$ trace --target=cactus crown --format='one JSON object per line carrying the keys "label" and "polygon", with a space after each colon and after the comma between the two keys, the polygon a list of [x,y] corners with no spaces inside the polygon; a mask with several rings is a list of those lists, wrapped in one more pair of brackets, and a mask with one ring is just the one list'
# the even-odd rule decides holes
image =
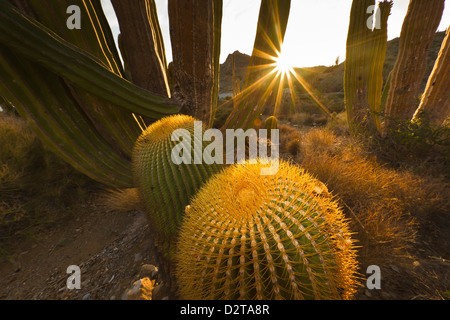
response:
{"label": "cactus crown", "polygon": [[185,115],[172,115],[174,116],[169,116],[157,121],[147,128],[145,132],[137,141],[136,149],[150,142],[156,143],[168,139],[170,139],[173,132],[178,129],[185,129],[190,126],[192,126],[195,120],[193,117]]}
{"label": "cactus crown", "polygon": [[324,299],[350,298],[355,290],[356,257],[346,220],[324,185],[311,177],[300,168],[281,161],[278,173],[272,176],[260,175],[261,164],[241,164],[230,167],[210,180],[200,191],[193,200],[180,231],[177,259],[178,263],[177,273],[182,298],[193,299]]}

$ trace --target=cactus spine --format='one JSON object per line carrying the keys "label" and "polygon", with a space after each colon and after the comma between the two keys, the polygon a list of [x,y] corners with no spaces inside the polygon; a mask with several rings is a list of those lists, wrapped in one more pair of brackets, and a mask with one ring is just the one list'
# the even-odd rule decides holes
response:
{"label": "cactus spine", "polygon": [[341,211],[331,197],[323,184],[312,178],[301,169],[285,162],[280,162],[279,172],[274,175],[260,175],[260,169],[265,166],[261,160],[258,164],[241,164],[230,167],[210,180],[193,199],[180,231],[177,255],[177,276],[182,298],[187,299],[223,299],[227,300],[244,299],[350,299],[355,292],[356,256],[349,229]]}
{"label": "cactus spine", "polygon": [[[203,152],[203,145],[201,150],[197,150],[196,144],[200,142],[197,135],[193,135],[196,129],[204,130],[201,126],[196,128],[195,119],[189,116],[181,115],[177,115],[168,117],[156,122],[147,128],[137,141],[133,155],[133,162],[135,181],[149,215],[150,221],[159,239],[167,244],[172,242],[176,236],[185,211],[185,207],[189,204],[190,199],[207,180],[221,169],[221,165],[215,164],[208,165],[209,161],[203,157],[203,164],[175,164],[172,158],[172,152],[177,145],[181,145],[195,152]],[[176,129],[186,129],[190,138],[183,136],[180,143],[171,140],[172,134]]]}

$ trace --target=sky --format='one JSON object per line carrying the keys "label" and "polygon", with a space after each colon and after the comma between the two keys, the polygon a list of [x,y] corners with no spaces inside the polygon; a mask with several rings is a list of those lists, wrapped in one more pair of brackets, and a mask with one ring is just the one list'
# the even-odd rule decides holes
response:
{"label": "sky", "polygon": [[[321,65],[329,66],[334,64],[338,56],[341,62],[345,60],[346,42],[352,0],[292,0],[289,20],[282,52],[293,67],[311,67]],[[259,11],[261,0],[224,0],[222,35],[221,64],[225,61],[228,55],[237,50],[251,56],[255,37]],[[408,8],[409,0],[394,0],[394,7],[388,23],[388,36],[389,40],[400,36],[402,24]],[[158,15],[164,39],[168,61],[172,60],[170,41],[169,25],[167,9],[167,0],[156,0]],[[110,0],[101,0],[115,36],[120,32]],[[445,31],[450,25],[450,0],[446,0],[446,7],[438,31]]]}

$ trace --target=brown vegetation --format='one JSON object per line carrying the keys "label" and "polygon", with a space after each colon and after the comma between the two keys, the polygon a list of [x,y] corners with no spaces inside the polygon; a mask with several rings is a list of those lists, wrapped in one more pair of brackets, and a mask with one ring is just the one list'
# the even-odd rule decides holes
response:
{"label": "brown vegetation", "polygon": [[[283,126],[280,131],[282,154],[296,162],[325,184],[341,204],[351,222],[360,246],[360,257],[363,273],[366,267],[373,264],[389,270],[393,264],[411,266],[414,260],[419,260],[424,251],[442,257],[449,257],[448,236],[445,231],[448,226],[448,213],[450,209],[450,185],[445,177],[441,176],[414,173],[413,168],[398,169],[390,167],[365,149],[361,147],[348,135],[338,135],[326,128],[312,129],[303,133],[289,126]],[[412,273],[418,283],[425,284],[431,288],[427,295],[433,298],[442,298],[442,292],[448,289],[449,282],[444,279],[439,280],[412,270],[404,272],[404,278]],[[433,248],[417,249],[425,243]],[[440,163],[441,168],[446,164]],[[410,280],[403,278],[405,282]]]}
{"label": "brown vegetation", "polygon": [[98,187],[96,183],[79,173],[44,147],[42,143],[32,131],[29,124],[21,118],[0,112],[0,236],[0,253],[7,254],[6,243],[21,236],[29,235],[33,228],[63,218],[68,211],[76,210],[76,205],[85,198],[92,189]]}

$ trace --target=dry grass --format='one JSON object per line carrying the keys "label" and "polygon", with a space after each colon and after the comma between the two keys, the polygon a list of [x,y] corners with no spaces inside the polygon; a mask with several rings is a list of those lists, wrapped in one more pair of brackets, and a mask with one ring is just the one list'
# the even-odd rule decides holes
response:
{"label": "dry grass", "polygon": [[440,179],[417,176],[409,171],[401,171],[388,168],[381,165],[376,160],[365,155],[354,143],[349,137],[339,137],[327,129],[315,129],[303,134],[299,132],[284,128],[281,133],[283,143],[289,146],[295,142],[298,150],[291,154],[295,161],[328,186],[331,192],[337,197],[351,219],[361,246],[361,257],[367,265],[373,263],[380,265],[380,261],[387,263],[407,253],[404,249],[413,243],[417,230],[417,219],[425,218],[436,213],[444,213],[449,211],[449,187],[448,183]]}
{"label": "dry grass", "polygon": [[288,117],[288,121],[289,121],[293,124],[301,126],[321,126],[327,124],[328,120],[328,118],[326,115],[309,113],[305,112],[298,112],[300,113],[295,113],[291,115]]}
{"label": "dry grass", "polygon": [[26,121],[19,117],[1,112],[0,117],[0,240],[0,252],[5,241],[9,241],[18,236],[30,235],[30,230],[35,226],[43,225],[54,222],[67,214],[74,207],[89,195],[90,188],[97,186],[91,180],[80,174],[45,148],[39,139],[33,132]]}
{"label": "dry grass", "polygon": [[127,212],[132,211],[144,211],[144,207],[137,189],[135,188],[126,188],[128,189],[111,190],[107,192],[104,196],[104,203],[110,211],[115,211]]}
{"label": "dry grass", "polygon": [[279,127],[280,133],[280,153],[287,153],[292,156],[296,156],[300,152],[301,144],[301,135],[299,130],[287,125],[283,125]]}
{"label": "dry grass", "polygon": [[13,184],[23,177],[28,167],[32,166],[38,156],[39,142],[37,138],[22,119],[12,116],[0,115],[0,144],[1,148],[0,159],[0,181],[2,186],[9,184]]}

